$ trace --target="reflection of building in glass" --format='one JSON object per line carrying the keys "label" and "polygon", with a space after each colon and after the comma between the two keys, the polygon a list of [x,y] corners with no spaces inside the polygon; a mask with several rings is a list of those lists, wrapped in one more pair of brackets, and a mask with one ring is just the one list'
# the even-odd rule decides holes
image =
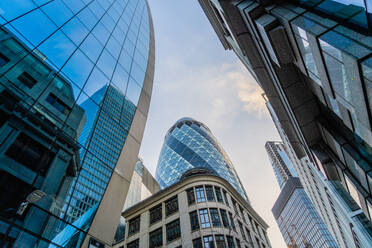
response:
{"label": "reflection of building in glass", "polygon": [[[155,179],[144,165],[142,159],[138,158],[131,180],[131,181],[124,206],[123,211],[145,199],[149,197],[154,194],[160,190],[160,186]],[[125,237],[125,219],[121,216],[117,230],[115,236],[115,242],[119,248]]]}
{"label": "reflection of building in glass", "polygon": [[203,124],[190,118],[183,118],[178,121],[171,127],[166,136],[159,159],[156,172],[156,178],[162,188],[169,186],[178,181],[183,173],[193,168],[206,168],[230,182],[238,192],[248,201],[248,198],[237,174],[233,166],[226,153],[208,128]]}
{"label": "reflection of building in glass", "polygon": [[[371,32],[372,28],[371,8],[366,1],[346,1],[342,0],[320,1],[257,1],[253,0],[235,1],[224,1],[198,0],[225,48],[233,50],[251,73],[265,93],[295,153],[299,160],[309,159],[303,166],[313,165],[323,176],[334,184],[335,193],[329,196],[333,202],[339,201],[344,208],[344,213],[352,213],[349,223],[345,220],[346,225],[340,222],[344,235],[346,243],[341,239],[337,240],[340,247],[367,246],[372,243],[372,163],[372,56]],[[308,180],[308,184],[322,188],[321,184]],[[355,208],[355,202],[359,209]]]}
{"label": "reflection of building in glass", "polygon": [[[0,189],[3,200],[12,195],[13,202],[2,201],[2,213],[8,218],[0,220],[0,246],[39,247],[86,247],[90,244],[112,244],[118,221],[126,198],[146,120],[151,94],[154,64],[154,45],[152,23],[146,0],[90,1],[55,0],[51,1],[0,1],[0,108],[5,111],[1,116],[1,135],[0,159],[4,158],[0,170],[5,175]],[[34,189],[41,189],[46,195],[41,200],[30,203],[19,216],[12,214]]]}

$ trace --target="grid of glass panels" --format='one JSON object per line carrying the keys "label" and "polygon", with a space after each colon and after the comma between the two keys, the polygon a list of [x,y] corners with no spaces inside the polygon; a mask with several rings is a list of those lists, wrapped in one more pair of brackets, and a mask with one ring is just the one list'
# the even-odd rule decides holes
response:
{"label": "grid of glass panels", "polygon": [[175,183],[179,180],[183,173],[193,168],[206,168],[212,171],[217,175],[223,178],[229,182],[244,198],[248,200],[247,196],[233,167],[230,161],[210,131],[202,125],[198,124],[197,122],[188,120],[189,121],[179,121],[167,135],[164,142],[159,159],[156,172],[156,179],[163,188],[171,185]]}
{"label": "grid of glass panels", "polygon": [[[146,74],[150,43],[150,31],[149,16],[146,0],[19,0],[17,1],[0,1],[0,27],[1,45],[11,49],[11,53],[0,56],[0,88],[20,92],[25,96],[22,104],[32,111],[41,113],[49,120],[54,123],[59,133],[70,136],[76,143],[80,150],[78,160],[82,167],[74,178],[65,181],[60,185],[61,189],[68,188],[67,193],[47,196],[54,202],[45,214],[54,213],[53,218],[49,216],[43,226],[49,227],[41,234],[32,229],[27,229],[36,233],[41,237],[29,238],[25,233],[12,238],[17,245],[28,247],[47,247],[51,240],[56,247],[65,245],[78,246],[82,240],[76,236],[78,232],[88,230],[105,190],[124,144],[136,109]],[[61,96],[45,95],[44,91],[52,86],[59,89]],[[83,116],[81,123],[76,124],[76,110]],[[26,75],[25,64],[33,65],[33,70],[28,70]],[[53,113],[48,111],[52,106],[57,110]],[[19,223],[21,230],[27,227]]]}
{"label": "grid of glass panels", "polygon": [[278,219],[276,220],[286,243],[290,244],[292,239],[301,247],[306,248],[306,245],[316,248],[338,247],[336,243],[325,225],[313,206],[311,202],[303,188],[297,188],[295,190],[286,204]]}

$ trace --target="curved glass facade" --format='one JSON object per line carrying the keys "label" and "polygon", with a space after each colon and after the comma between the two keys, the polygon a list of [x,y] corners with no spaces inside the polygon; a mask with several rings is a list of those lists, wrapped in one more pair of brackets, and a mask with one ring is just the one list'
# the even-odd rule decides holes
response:
{"label": "curved glass facade", "polygon": [[193,168],[206,168],[212,171],[217,175],[225,179],[248,201],[248,198],[244,189],[233,166],[226,153],[208,128],[203,124],[190,118],[183,118],[178,121],[167,133],[160,155],[156,171],[156,178],[162,188],[168,187],[180,180],[183,173]]}
{"label": "curved glass facade", "polygon": [[[79,247],[93,219],[105,191],[125,142],[138,104],[148,65],[150,46],[151,19],[146,0],[17,0],[0,2],[0,106],[11,100],[17,103],[11,113],[26,113],[21,117],[25,121],[38,120],[39,133],[54,134],[54,141],[42,148],[29,151],[27,155],[37,157],[41,149],[47,149],[48,159],[46,163],[48,167],[42,171],[24,161],[18,165],[24,170],[18,174],[10,168],[0,168],[1,173],[7,173],[5,178],[14,177],[18,187],[13,194],[18,194],[23,189],[23,196],[11,206],[5,208],[17,209],[20,203],[33,189],[40,189],[47,195],[40,200],[28,205],[25,213],[13,220],[14,214],[0,220],[0,247]],[[58,171],[53,167],[54,173],[49,169],[59,157],[62,161]],[[26,152],[27,144],[25,140],[22,150]],[[19,150],[20,140],[14,153]],[[2,126],[5,116],[0,122]]]}

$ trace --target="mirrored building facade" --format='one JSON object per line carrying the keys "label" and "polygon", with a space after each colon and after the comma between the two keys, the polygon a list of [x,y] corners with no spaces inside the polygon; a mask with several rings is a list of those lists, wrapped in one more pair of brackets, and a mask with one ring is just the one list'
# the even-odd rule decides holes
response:
{"label": "mirrored building facade", "polygon": [[207,126],[202,123],[190,118],[182,118],[172,126],[166,135],[162,149],[160,154],[156,171],[156,178],[162,188],[167,187],[179,181],[183,173],[194,168],[205,168],[211,170],[217,175],[225,179],[248,201],[248,197],[232,164],[227,155]]}
{"label": "mirrored building facade", "polygon": [[90,1],[74,0],[59,0],[43,1],[20,0],[20,1],[0,1],[0,109],[1,113],[0,130],[0,171],[2,180],[0,191],[0,247],[81,247],[111,245],[129,187],[145,125],[151,95],[154,67],[154,46],[152,22],[146,0],[94,0]]}
{"label": "mirrored building facade", "polygon": [[[324,177],[342,187],[337,187],[338,195],[331,196],[334,202],[342,198],[343,204],[353,212],[354,221],[349,223],[348,233],[352,234],[352,241],[356,247],[362,247],[372,243],[372,149],[371,86],[372,26],[370,1],[327,0],[313,1],[287,0],[283,1],[267,0],[222,1],[216,0],[199,0],[202,7],[225,49],[233,50],[264,91],[296,155],[300,160],[307,158]],[[350,196],[354,202],[349,201]]]}

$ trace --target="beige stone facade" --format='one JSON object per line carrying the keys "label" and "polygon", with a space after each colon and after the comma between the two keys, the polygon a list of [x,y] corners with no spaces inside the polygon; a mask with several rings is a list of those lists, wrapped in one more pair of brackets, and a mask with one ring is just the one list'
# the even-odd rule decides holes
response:
{"label": "beige stone facade", "polygon": [[[204,248],[215,247],[227,247],[258,248],[271,247],[266,232],[268,226],[264,221],[228,182],[217,176],[205,174],[197,174],[185,178],[179,182],[167,188],[162,190],[141,202],[124,211],[122,215],[127,220],[126,237],[125,241],[114,246],[118,248],[137,247],[145,248],[162,247],[177,248],[181,247],[185,248],[200,247]],[[203,244],[209,238],[213,244]],[[153,235],[157,229],[160,235]],[[201,241],[198,247],[197,240]]]}

